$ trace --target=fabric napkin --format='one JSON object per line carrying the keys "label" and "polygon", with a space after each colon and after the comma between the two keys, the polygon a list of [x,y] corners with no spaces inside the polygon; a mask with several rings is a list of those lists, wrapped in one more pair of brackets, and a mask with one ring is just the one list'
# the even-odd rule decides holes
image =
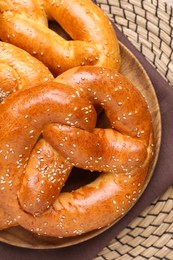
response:
{"label": "fabric napkin", "polygon": [[163,78],[159,74],[152,65],[148,63],[141,53],[137,51],[137,50],[117,28],[113,24],[119,39],[136,57],[141,63],[150,77],[156,92],[159,101],[162,120],[162,139],[161,148],[158,161],[152,178],[146,190],[136,205],[129,212],[124,218],[108,230],[100,235],[87,241],[74,246],[72,246],[60,249],[44,250],[33,250],[14,247],[0,242],[0,259],[9,260],[19,260],[17,259],[26,260],[43,260],[47,259],[51,260],[58,259],[65,260],[69,259],[82,260],[92,260],[104,247],[108,245],[111,240],[118,235],[118,233],[122,230],[150,204],[159,196],[161,196],[173,182],[173,168],[172,164],[173,156],[173,133],[172,135],[173,127],[173,90]]}

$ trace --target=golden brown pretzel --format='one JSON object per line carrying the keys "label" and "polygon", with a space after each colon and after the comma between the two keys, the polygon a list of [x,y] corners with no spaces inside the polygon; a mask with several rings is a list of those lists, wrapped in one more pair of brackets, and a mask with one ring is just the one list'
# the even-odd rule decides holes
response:
{"label": "golden brown pretzel", "polygon": [[[89,0],[26,0],[28,1],[18,0],[13,1],[11,0],[0,0],[0,39],[11,43],[18,46],[33,55],[40,60],[56,75],[60,74],[70,68],[82,65],[94,65],[106,67],[113,69],[118,70],[120,65],[120,55],[118,42],[114,31],[108,19],[101,9],[95,5]],[[65,39],[53,31],[48,28],[48,20],[52,20],[52,19],[57,21],[67,33],[75,41]]]}
{"label": "golden brown pretzel", "polygon": [[[151,117],[144,99],[134,86],[123,76],[108,69],[87,66],[69,70],[57,78],[57,82],[52,82],[15,93],[7,98],[1,106],[0,119],[0,172],[1,176],[0,191],[0,204],[6,214],[13,217],[19,225],[38,234],[59,237],[75,236],[110,224],[115,220],[125,214],[139,196],[144,184],[148,168],[152,155],[152,126]],[[102,171],[101,175],[93,182],[71,192],[61,192],[53,204],[48,209],[41,214],[42,208],[38,214],[32,207],[31,214],[26,212],[31,210],[23,205],[27,197],[25,192],[28,188],[27,175],[21,192],[21,185],[29,157],[42,131],[45,139],[58,150],[70,167],[74,165],[86,169]],[[95,128],[96,114],[92,104],[103,107],[112,125],[112,129],[102,129]],[[21,142],[15,142],[20,135]],[[8,126],[4,122],[8,116]],[[133,106],[138,99],[138,106]]]}

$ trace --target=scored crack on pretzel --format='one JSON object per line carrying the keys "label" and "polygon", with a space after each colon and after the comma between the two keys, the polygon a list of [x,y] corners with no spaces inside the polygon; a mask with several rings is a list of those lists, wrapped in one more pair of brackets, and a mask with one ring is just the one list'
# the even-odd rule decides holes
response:
{"label": "scored crack on pretzel", "polygon": [[[74,68],[60,75],[55,81],[15,93],[6,98],[1,106],[0,119],[0,167],[1,171],[0,194],[0,205],[13,224],[13,220],[23,227],[39,235],[58,237],[68,237],[77,235],[109,225],[126,213],[132,206],[138,198],[143,188],[149,165],[152,157],[153,137],[151,117],[146,102],[138,90],[123,76],[108,69],[89,66]],[[101,172],[98,178],[88,184],[70,192],[60,192],[61,189],[71,170],[72,166]],[[103,108],[111,124],[111,129],[103,129],[95,128],[96,118],[96,113],[93,106]],[[46,141],[56,150],[49,151],[48,145],[45,152],[39,148],[39,142],[45,142],[42,139],[37,143],[41,133]],[[47,164],[50,160],[50,156],[59,162],[60,167],[57,171],[56,165],[49,168]],[[37,165],[41,175],[33,176],[32,171],[32,165]],[[57,181],[57,192],[52,192],[49,200],[49,192],[54,186]],[[58,184],[57,179],[61,166],[63,177]],[[39,177],[41,181],[46,177],[46,181],[40,184]],[[32,201],[28,198],[28,194],[32,195]],[[8,117],[8,125],[5,123]],[[36,206],[39,201],[39,207]]]}
{"label": "scored crack on pretzel", "polygon": [[[14,0],[16,1],[8,0],[0,0],[0,38],[2,41],[9,42],[25,50],[43,62],[50,70],[54,75],[58,75],[63,72],[73,67],[87,65],[94,65],[106,67],[113,69],[118,70],[120,66],[120,54],[118,41],[114,30],[108,18],[99,7],[94,4],[89,0]],[[54,31],[48,28],[48,20],[56,20],[73,40],[66,40]]]}
{"label": "scored crack on pretzel", "polygon": [[47,67],[43,65],[40,61],[33,57],[23,50],[8,43],[0,42],[0,99],[1,103],[9,94],[18,90],[31,87],[38,83],[53,81],[53,76],[50,72]]}

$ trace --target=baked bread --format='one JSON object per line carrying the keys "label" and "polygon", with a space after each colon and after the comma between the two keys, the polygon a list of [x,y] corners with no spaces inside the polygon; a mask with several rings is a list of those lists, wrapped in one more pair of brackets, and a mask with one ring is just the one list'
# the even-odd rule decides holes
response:
{"label": "baked bread", "polygon": [[[143,188],[150,163],[152,158],[153,134],[151,118],[146,101],[137,89],[123,76],[109,69],[92,66],[72,68],[65,72],[53,81],[46,83],[41,83],[31,88],[18,91],[6,98],[0,106],[0,167],[1,171],[0,194],[0,203],[4,223],[1,218],[1,228],[11,225],[19,225],[39,235],[57,237],[69,237],[78,235],[110,225],[125,214],[133,205],[140,195]],[[61,190],[73,166],[87,170],[100,172],[99,176],[90,183],[71,191],[63,192]],[[105,112],[110,122],[110,128],[102,129],[96,127],[97,114],[102,108]],[[8,124],[5,123],[8,117]]]}

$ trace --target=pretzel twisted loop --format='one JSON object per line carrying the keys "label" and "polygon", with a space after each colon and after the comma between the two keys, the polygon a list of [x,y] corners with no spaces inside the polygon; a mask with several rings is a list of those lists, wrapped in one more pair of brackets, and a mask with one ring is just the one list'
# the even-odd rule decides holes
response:
{"label": "pretzel twisted loop", "polygon": [[[28,1],[18,0],[13,1],[11,0],[0,0],[0,38],[2,41],[9,42],[25,50],[43,62],[55,76],[73,67],[87,65],[94,65],[106,67],[113,69],[118,70],[120,65],[120,55],[118,42],[114,31],[108,19],[101,9],[95,5],[89,0],[27,0]],[[65,40],[66,35],[61,36],[54,31],[48,28],[48,20],[56,20],[73,40]]]}
{"label": "pretzel twisted loop", "polygon": [[[2,223],[2,228],[11,225],[17,224],[39,235],[59,237],[65,237],[78,235],[108,225],[125,214],[139,196],[145,181],[146,174],[152,157],[152,126],[151,117],[145,100],[136,88],[123,76],[109,69],[90,66],[69,69],[53,81],[22,90],[12,94],[1,103],[0,108],[0,204],[5,216],[5,223]],[[90,183],[70,192],[60,192],[73,166],[100,172],[100,176]],[[105,111],[111,126],[107,129],[95,128],[97,115],[95,108],[100,112],[100,106]],[[5,123],[8,117],[8,124]]]}

